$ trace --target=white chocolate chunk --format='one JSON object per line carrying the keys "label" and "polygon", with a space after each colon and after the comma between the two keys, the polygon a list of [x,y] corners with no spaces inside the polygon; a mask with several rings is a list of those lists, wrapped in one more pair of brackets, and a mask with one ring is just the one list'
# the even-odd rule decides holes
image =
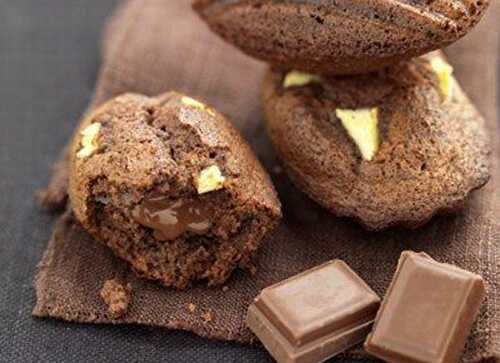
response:
{"label": "white chocolate chunk", "polygon": [[88,157],[92,155],[98,148],[96,140],[101,127],[101,123],[93,123],[80,132],[82,136],[81,143],[81,148],[76,155],[80,159]]}
{"label": "white chocolate chunk", "polygon": [[92,155],[95,150],[94,148],[88,147],[87,148],[83,148],[79,150],[77,154],[76,153],[77,158],[81,159],[86,158]]}
{"label": "white chocolate chunk", "polygon": [[202,194],[218,190],[224,188],[225,177],[222,174],[220,170],[215,164],[211,166],[206,168],[202,170],[197,178],[196,177],[195,183],[198,193],[198,194]]}
{"label": "white chocolate chunk", "polygon": [[322,83],[322,78],[316,75],[302,72],[298,71],[290,71],[285,77],[283,84],[284,88],[305,86],[311,83]]}
{"label": "white chocolate chunk", "polygon": [[336,109],[336,116],[341,120],[342,124],[347,131],[349,135],[358,147],[363,158],[368,161],[371,161],[377,152],[379,147],[378,112],[378,108],[364,108],[362,109],[353,110],[343,109]]}
{"label": "white chocolate chunk", "polygon": [[181,100],[181,102],[185,105],[204,110],[206,107],[207,106],[203,103],[192,98],[185,96],[183,96]]}
{"label": "white chocolate chunk", "polygon": [[205,111],[212,116],[216,116],[213,110],[203,103],[190,97],[184,96],[181,98],[181,103],[182,103],[187,106],[188,106]]}
{"label": "white chocolate chunk", "polygon": [[90,136],[94,137],[98,134],[99,130],[100,132],[101,124],[97,122],[98,123],[93,123],[91,124],[83,130],[81,131],[81,135],[86,136]]}
{"label": "white chocolate chunk", "polygon": [[453,79],[452,75],[453,71],[453,67],[449,64],[439,57],[436,57],[431,59],[430,63],[431,67],[437,76],[439,81],[439,86],[442,99],[443,102],[447,100],[452,96],[453,88]]}

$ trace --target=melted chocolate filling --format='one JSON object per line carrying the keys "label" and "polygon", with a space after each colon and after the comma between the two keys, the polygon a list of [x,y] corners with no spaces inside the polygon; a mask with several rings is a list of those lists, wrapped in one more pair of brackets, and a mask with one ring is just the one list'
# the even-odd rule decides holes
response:
{"label": "melted chocolate filling", "polygon": [[173,201],[163,197],[156,197],[145,200],[132,211],[132,215],[135,220],[142,225],[154,229],[153,235],[157,240],[166,241],[174,240],[186,232],[190,232],[200,235],[207,233],[212,225],[211,219],[213,215],[211,208],[205,203],[198,200],[191,200],[187,201],[183,200]]}

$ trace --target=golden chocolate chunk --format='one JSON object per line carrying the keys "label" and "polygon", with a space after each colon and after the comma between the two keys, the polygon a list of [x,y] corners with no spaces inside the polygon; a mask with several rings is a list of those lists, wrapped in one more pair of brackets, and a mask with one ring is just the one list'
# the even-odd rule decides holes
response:
{"label": "golden chocolate chunk", "polygon": [[222,189],[224,186],[225,178],[222,174],[220,170],[216,165],[211,165],[213,166],[208,167],[201,171],[195,182],[198,194],[202,194]]}
{"label": "golden chocolate chunk", "polygon": [[199,109],[205,111],[212,116],[216,116],[215,115],[214,111],[205,104],[192,98],[185,96],[183,96],[181,100],[181,101],[184,105]]}
{"label": "golden chocolate chunk", "polygon": [[452,96],[453,86],[453,79],[452,75],[453,71],[453,67],[449,64],[439,57],[434,57],[436,58],[431,59],[430,63],[431,67],[435,73],[438,78],[439,82],[439,87],[443,102],[447,100]]}
{"label": "golden chocolate chunk", "polygon": [[336,116],[341,120],[342,124],[359,149],[363,158],[368,161],[372,160],[379,148],[378,114],[378,108],[365,108],[354,110],[342,109],[336,109]]}
{"label": "golden chocolate chunk", "polygon": [[290,71],[285,77],[283,83],[283,88],[295,87],[299,87],[307,85],[311,83],[321,83],[322,81],[321,77],[313,74],[296,71]]}
{"label": "golden chocolate chunk", "polygon": [[88,157],[94,153],[98,148],[97,141],[97,137],[101,127],[101,123],[93,123],[80,132],[82,136],[81,143],[82,148],[78,152],[76,157],[81,159]]}

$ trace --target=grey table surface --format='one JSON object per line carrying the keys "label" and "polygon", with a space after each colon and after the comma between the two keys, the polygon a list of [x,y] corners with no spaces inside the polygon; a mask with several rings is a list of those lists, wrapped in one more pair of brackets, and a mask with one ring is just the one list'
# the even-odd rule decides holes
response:
{"label": "grey table surface", "polygon": [[0,0],[0,362],[180,362],[272,362],[271,358],[263,349],[203,339],[188,333],[135,326],[116,326],[73,324],[49,319],[35,319],[30,314],[35,303],[34,278],[37,264],[46,246],[55,217],[41,213],[34,204],[33,193],[47,182],[51,165],[70,136],[81,113],[90,99],[99,65],[99,36],[104,21],[118,1],[111,0]]}

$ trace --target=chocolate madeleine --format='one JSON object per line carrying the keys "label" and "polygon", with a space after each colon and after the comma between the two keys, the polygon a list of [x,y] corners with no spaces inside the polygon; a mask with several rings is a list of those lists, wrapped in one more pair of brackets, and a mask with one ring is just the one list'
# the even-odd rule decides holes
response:
{"label": "chocolate madeleine", "polygon": [[296,185],[318,203],[336,215],[352,217],[369,229],[378,230],[398,224],[414,228],[426,223],[433,215],[454,211],[461,207],[471,191],[484,185],[489,179],[489,144],[482,118],[451,75],[452,69],[441,56],[433,54],[374,74],[352,77],[322,77],[295,72],[270,71],[265,82],[263,97],[268,133],[289,175]]}
{"label": "chocolate madeleine", "polygon": [[282,68],[327,74],[358,74],[379,69],[385,66],[447,46],[466,34],[480,20],[491,0],[478,1],[440,0],[435,1],[385,0],[286,0],[282,1],[268,0],[195,0],[194,8],[213,31],[248,54]]}
{"label": "chocolate madeleine", "polygon": [[120,257],[129,262],[139,275],[178,288],[186,288],[191,281],[204,279],[210,285],[223,283],[235,268],[250,266],[251,258],[266,234],[276,226],[281,216],[279,201],[269,178],[251,150],[231,124],[219,113],[205,104],[183,95],[172,92],[153,98],[132,94],[128,94],[115,98],[93,112],[83,120],[74,138],[71,153],[69,197],[75,216],[96,239],[106,244]]}

